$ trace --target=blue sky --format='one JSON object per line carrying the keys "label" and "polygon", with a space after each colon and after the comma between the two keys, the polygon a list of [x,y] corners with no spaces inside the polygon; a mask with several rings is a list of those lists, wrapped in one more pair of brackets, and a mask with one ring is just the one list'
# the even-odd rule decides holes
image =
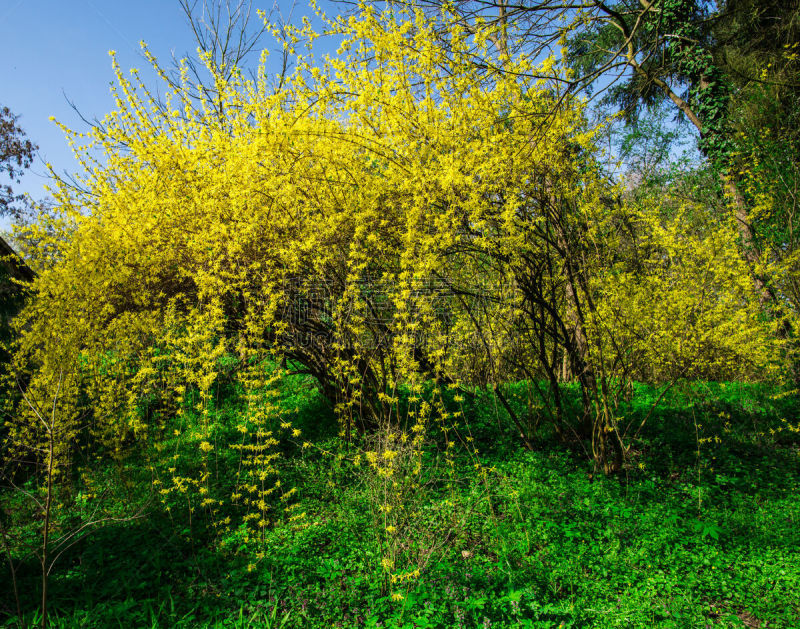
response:
{"label": "blue sky", "polygon": [[[15,189],[40,199],[47,195],[42,188],[48,181],[44,163],[49,162],[60,172],[77,170],[77,165],[61,131],[49,118],[53,116],[73,129],[86,128],[68,102],[68,98],[87,119],[100,118],[114,107],[108,88],[114,77],[108,50],[114,50],[124,71],[134,67],[141,69],[146,80],[154,76],[145,72],[148,63],[142,58],[139,41],[144,40],[155,55],[166,65],[173,53],[179,58],[195,51],[196,44],[177,0],[0,0],[0,103],[20,116],[18,123],[39,147],[39,154],[33,167]],[[256,1],[254,6],[269,9],[274,0]],[[0,218],[0,230],[8,229],[8,220]],[[307,10],[297,7],[295,17]]]}

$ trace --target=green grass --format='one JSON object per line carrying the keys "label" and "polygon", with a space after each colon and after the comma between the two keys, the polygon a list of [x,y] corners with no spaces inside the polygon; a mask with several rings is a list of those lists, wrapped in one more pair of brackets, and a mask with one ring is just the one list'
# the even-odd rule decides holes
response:
{"label": "green grass", "polygon": [[[50,598],[53,627],[800,627],[800,451],[796,432],[798,402],[789,397],[775,399],[768,387],[728,384],[697,384],[668,393],[635,444],[633,462],[618,477],[597,476],[577,446],[567,447],[542,436],[534,452],[523,451],[490,396],[480,394],[465,407],[483,466],[492,468],[482,483],[470,456],[458,454],[455,474],[434,476],[417,492],[399,532],[408,566],[422,568],[419,577],[388,587],[381,564],[382,525],[365,471],[322,453],[343,451],[331,413],[305,381],[298,381],[282,395],[287,413],[320,448],[306,450],[286,444],[280,478],[300,491],[293,513],[306,512],[302,521],[270,528],[262,546],[231,533],[222,547],[211,523],[198,515],[190,532],[178,505],[168,514],[153,503],[146,518],[100,529],[63,555],[52,576]],[[28,559],[19,575],[26,624],[37,621],[37,566]],[[238,405],[231,395],[219,407],[218,447],[232,436]],[[642,385],[622,412],[636,419],[645,416],[658,392]],[[133,462],[127,476],[144,486],[148,475]],[[512,403],[522,405],[523,385],[510,386]],[[12,592],[6,571],[0,577],[0,593]],[[432,450],[429,463],[434,470],[443,468]],[[7,616],[4,626],[15,627],[18,620]],[[0,604],[10,606],[10,593]]]}

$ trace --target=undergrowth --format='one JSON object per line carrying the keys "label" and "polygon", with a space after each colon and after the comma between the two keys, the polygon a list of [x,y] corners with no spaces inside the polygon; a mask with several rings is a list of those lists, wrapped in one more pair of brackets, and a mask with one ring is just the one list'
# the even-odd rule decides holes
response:
{"label": "undergrowth", "polygon": [[[281,391],[282,418],[302,431],[303,438],[281,441],[280,479],[298,492],[282,506],[291,514],[256,537],[245,527],[225,522],[225,506],[213,511],[182,503],[180,493],[160,499],[147,458],[109,466],[106,483],[120,485],[105,498],[142,506],[146,517],[104,526],[65,551],[50,577],[51,627],[699,627],[795,627],[800,625],[800,506],[795,499],[800,481],[800,458],[795,399],[764,387],[726,383],[693,383],[665,394],[631,449],[629,463],[619,476],[595,475],[578,444],[560,443],[540,430],[532,451],[523,450],[490,393],[478,391],[463,402],[465,422],[459,434],[472,445],[447,456],[435,433],[426,451],[424,482],[403,498],[392,518],[393,536],[387,536],[386,502],[375,499],[381,487],[360,453],[370,448],[369,436],[340,437],[332,412],[306,379],[296,378]],[[5,627],[36,624],[40,573],[33,557],[16,556],[23,618],[14,616],[8,572],[0,577]],[[242,405],[234,390],[222,390],[216,406],[216,451],[236,438],[235,424]],[[623,412],[637,420],[647,415],[659,392],[638,385]],[[24,512],[17,496],[4,486],[2,500],[6,525],[19,525]],[[509,402],[535,424],[521,384],[509,386]],[[222,488],[235,461],[222,458],[210,472]],[[185,453],[181,465],[193,465]]]}

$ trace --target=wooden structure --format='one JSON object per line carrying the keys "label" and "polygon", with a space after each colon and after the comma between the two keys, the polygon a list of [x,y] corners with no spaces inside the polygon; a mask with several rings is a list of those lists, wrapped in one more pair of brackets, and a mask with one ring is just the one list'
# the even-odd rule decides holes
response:
{"label": "wooden structure", "polygon": [[15,286],[9,279],[13,279],[27,282],[31,282],[35,278],[35,273],[1,236],[0,239],[0,293],[5,293],[10,290],[14,292]]}

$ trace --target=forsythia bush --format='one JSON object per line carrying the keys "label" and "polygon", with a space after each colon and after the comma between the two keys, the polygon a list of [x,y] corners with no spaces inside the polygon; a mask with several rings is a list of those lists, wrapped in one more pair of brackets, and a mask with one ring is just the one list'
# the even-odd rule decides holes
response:
{"label": "forsythia bush", "polygon": [[[51,253],[38,271],[33,297],[17,322],[16,375],[34,395],[60,384],[61,464],[68,469],[77,443],[118,456],[137,443],[157,443],[183,434],[209,461],[217,455],[212,434],[215,387],[229,364],[247,402],[236,453],[238,481],[232,496],[213,496],[208,488],[208,467],[191,480],[172,471],[159,481],[162,495],[197,489],[206,508],[229,502],[243,506],[245,521],[258,530],[271,523],[276,497],[284,495],[275,465],[279,435],[298,432],[271,403],[270,387],[279,386],[281,369],[264,367],[266,360],[312,374],[335,406],[344,432],[403,424],[411,433],[372,455],[384,479],[394,473],[392,453],[408,442],[418,454],[404,454],[402,470],[419,473],[419,453],[431,421],[443,426],[459,416],[442,401],[443,385],[496,384],[510,377],[555,379],[555,365],[563,357],[584,390],[584,416],[576,425],[600,464],[624,453],[606,384],[631,376],[631,357],[653,365],[642,375],[656,379],[771,363],[775,354],[768,325],[761,320],[727,226],[700,237],[681,231],[681,217],[663,218],[656,207],[627,207],[599,164],[594,129],[586,121],[581,103],[562,92],[555,62],[499,55],[496,68],[478,72],[470,61],[476,48],[488,56],[491,27],[469,33],[444,14],[435,20],[411,8],[327,20],[327,29],[340,43],[338,55],[313,58],[316,34],[309,25],[276,33],[294,60],[294,70],[273,84],[263,67],[255,80],[216,77],[209,97],[198,100],[186,76],[180,89],[163,88],[158,99],[135,75],[127,79],[116,65],[115,110],[87,134],[68,132],[85,167],[76,187],[64,181],[57,190],[58,218],[28,235]],[[40,437],[30,414],[18,413],[9,430],[15,447],[34,447]],[[203,421],[188,430],[182,413],[190,400]]]}

